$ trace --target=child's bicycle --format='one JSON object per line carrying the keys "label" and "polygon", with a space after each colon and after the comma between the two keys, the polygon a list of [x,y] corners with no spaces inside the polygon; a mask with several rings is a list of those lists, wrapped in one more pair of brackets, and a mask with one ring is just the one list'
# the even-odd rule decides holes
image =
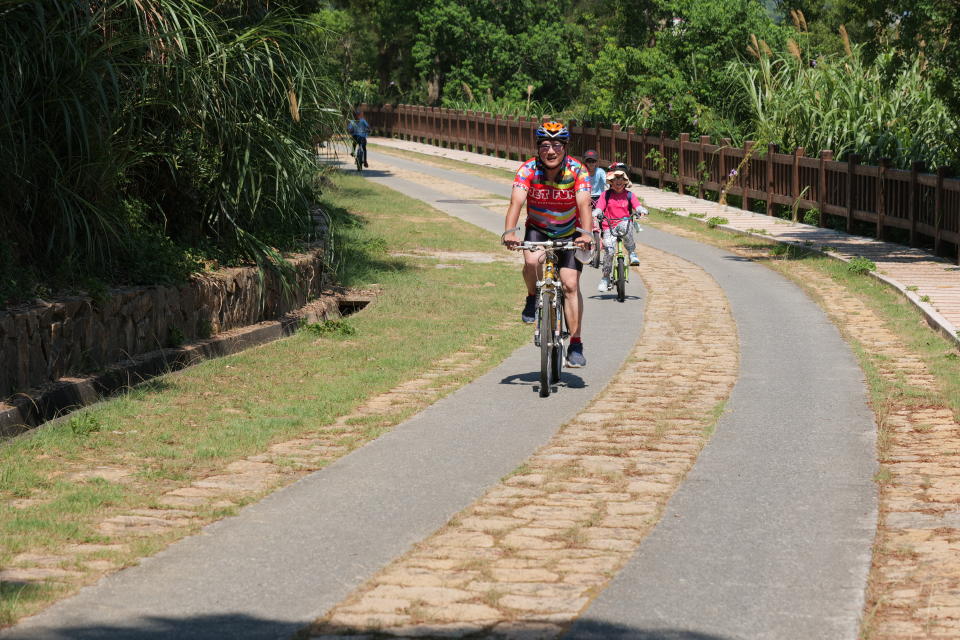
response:
{"label": "child's bicycle", "polygon": [[[629,280],[629,268],[628,259],[623,240],[628,233],[629,225],[634,224],[641,214],[635,212],[622,219],[611,229],[611,233],[616,240],[616,249],[611,270],[611,278],[616,287],[616,297],[619,302],[625,302],[625,288]],[[596,215],[597,223],[602,224],[605,215],[601,212]]]}
{"label": "child's bicycle", "polygon": [[[578,248],[572,241],[548,240],[546,241],[524,241],[516,245],[517,250],[543,251],[543,269],[542,276],[537,282],[537,292],[536,317],[534,327],[534,344],[541,349],[541,362],[539,396],[548,397],[551,392],[551,385],[559,381],[564,355],[564,341],[570,337],[565,328],[564,299],[563,287],[560,281],[557,255],[558,251]],[[501,239],[509,233],[519,231],[515,229],[504,233]]]}

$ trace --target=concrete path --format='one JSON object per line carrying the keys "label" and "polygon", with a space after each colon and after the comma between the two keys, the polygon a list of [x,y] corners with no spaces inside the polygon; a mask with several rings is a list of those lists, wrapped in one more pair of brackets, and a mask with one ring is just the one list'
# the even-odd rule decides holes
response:
{"label": "concrete path", "polygon": [[[557,393],[542,401],[538,396],[539,352],[531,344],[521,348],[497,368],[369,444],[299,482],[173,546],[135,567],[120,572],[0,634],[2,639],[171,638],[278,638],[287,637],[341,600],[370,575],[438,527],[517,466],[598,393],[627,356],[622,344],[600,339],[610,335],[621,335],[625,344],[632,344],[639,334],[643,313],[643,298],[637,294],[611,314],[596,299],[585,308],[587,369],[565,370]],[[371,172],[371,179],[430,201],[435,206],[499,233],[503,220],[475,205],[446,202],[450,196]],[[589,270],[586,287],[596,288],[596,271]]]}
{"label": "concrete path", "polygon": [[643,243],[686,257],[709,271],[723,285],[739,328],[741,343],[740,377],[715,434],[669,505],[659,523],[632,561],[582,615],[567,638],[742,638],[774,640],[857,637],[877,516],[876,509],[874,426],[858,364],[832,324],[799,289],[763,267],[684,239],[649,230],[642,234]]}

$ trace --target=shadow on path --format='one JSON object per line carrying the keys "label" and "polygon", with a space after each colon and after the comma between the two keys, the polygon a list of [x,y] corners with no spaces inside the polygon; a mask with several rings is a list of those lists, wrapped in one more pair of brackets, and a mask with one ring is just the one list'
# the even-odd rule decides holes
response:
{"label": "shadow on path", "polygon": [[[248,640],[275,640],[291,638],[309,638],[308,628],[301,623],[269,619],[237,614],[186,617],[182,618],[152,617],[142,619],[137,625],[110,625],[106,624],[65,626],[56,630],[44,629],[41,636],[49,640],[220,640],[224,638]],[[577,622],[570,631],[561,637],[565,640],[625,639],[636,640],[733,640],[728,637],[699,632],[674,629],[643,629],[586,619]],[[335,630],[336,636],[384,637],[359,628],[339,627]],[[435,636],[426,633],[422,638],[445,637],[457,637],[454,629],[444,624],[443,632]],[[28,635],[1,634],[3,638],[40,637],[32,633]]]}
{"label": "shadow on path", "polygon": [[657,629],[646,629],[609,623],[587,618],[576,621],[569,631],[561,636],[563,640],[607,640],[611,639],[626,640],[734,640],[729,637],[694,631],[667,628]]}
{"label": "shadow on path", "polygon": [[[532,392],[539,392],[539,383],[540,371],[534,371],[527,373],[510,375],[501,379],[500,384],[513,385],[525,385],[530,386]],[[587,387],[586,382],[579,376],[572,373],[568,370],[563,370],[561,373],[560,383],[552,385],[552,389],[555,393],[561,386],[566,388],[575,389],[582,389]]]}

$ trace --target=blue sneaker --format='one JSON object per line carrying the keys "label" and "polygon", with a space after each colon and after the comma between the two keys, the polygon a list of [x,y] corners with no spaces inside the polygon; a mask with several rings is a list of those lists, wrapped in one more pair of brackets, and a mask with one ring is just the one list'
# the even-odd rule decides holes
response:
{"label": "blue sneaker", "polygon": [[566,365],[570,368],[577,368],[584,367],[587,363],[583,354],[583,344],[582,343],[573,343],[569,345],[567,352]]}
{"label": "blue sneaker", "polygon": [[536,295],[527,295],[524,308],[521,314],[521,318],[524,323],[534,323],[536,319]]}

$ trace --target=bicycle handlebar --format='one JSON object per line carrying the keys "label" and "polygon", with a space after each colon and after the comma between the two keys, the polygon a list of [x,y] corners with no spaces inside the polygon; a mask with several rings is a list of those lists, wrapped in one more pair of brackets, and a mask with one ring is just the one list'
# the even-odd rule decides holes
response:
{"label": "bicycle handlebar", "polygon": [[519,242],[516,246],[517,249],[535,250],[542,249],[566,250],[571,249],[575,250],[579,248],[575,243],[568,241],[551,240],[543,241],[530,241]]}

